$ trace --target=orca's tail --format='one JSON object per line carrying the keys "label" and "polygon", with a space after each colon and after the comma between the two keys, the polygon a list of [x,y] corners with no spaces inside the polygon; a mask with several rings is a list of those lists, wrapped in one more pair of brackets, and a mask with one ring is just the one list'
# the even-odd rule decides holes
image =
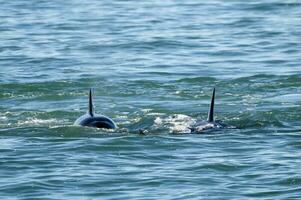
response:
{"label": "orca's tail", "polygon": [[92,91],[90,88],[89,95],[89,105],[88,114],[93,117],[94,115],[94,109],[92,99]]}
{"label": "orca's tail", "polygon": [[214,122],[214,108],[215,94],[215,88],[213,88],[213,92],[212,95],[210,108],[208,113],[208,117],[207,121],[210,122]]}

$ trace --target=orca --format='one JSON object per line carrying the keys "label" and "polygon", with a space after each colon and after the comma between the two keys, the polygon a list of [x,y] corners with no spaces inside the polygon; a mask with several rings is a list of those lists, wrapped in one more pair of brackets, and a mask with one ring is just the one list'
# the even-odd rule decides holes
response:
{"label": "orca", "polygon": [[90,88],[89,95],[89,105],[88,112],[77,119],[74,123],[74,125],[86,126],[91,127],[102,128],[109,129],[113,129],[117,128],[117,127],[113,120],[103,115],[98,115],[94,113],[94,109],[92,99],[92,91]]}
{"label": "orca", "polygon": [[191,127],[190,128],[191,132],[197,133],[200,132],[210,129],[221,128],[223,128],[227,126],[220,121],[214,119],[214,112],[215,94],[215,88],[214,86],[212,94],[210,108],[209,106],[208,116],[207,120],[197,120],[195,124]]}

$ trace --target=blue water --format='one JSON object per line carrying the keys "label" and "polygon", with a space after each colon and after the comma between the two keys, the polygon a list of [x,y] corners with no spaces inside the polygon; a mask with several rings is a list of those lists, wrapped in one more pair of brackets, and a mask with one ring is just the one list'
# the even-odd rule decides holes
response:
{"label": "blue water", "polygon": [[[254,0],[250,1],[234,0],[195,1],[191,0],[145,1],[73,0],[65,1],[24,0],[0,1],[0,199],[231,199],[300,199],[301,193],[301,106],[301,2],[297,0]],[[73,126],[74,121],[87,111],[89,87],[94,89],[95,112],[110,116],[117,124],[119,128],[113,131]],[[189,134],[184,127],[192,120],[206,119],[213,86],[216,87],[216,118],[234,128],[214,130],[201,134]],[[139,135],[139,129],[146,129],[146,135]]]}

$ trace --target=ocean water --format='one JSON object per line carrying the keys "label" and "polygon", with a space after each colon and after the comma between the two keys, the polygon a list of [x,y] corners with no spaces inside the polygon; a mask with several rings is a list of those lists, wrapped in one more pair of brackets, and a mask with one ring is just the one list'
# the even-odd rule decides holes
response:
{"label": "ocean water", "polygon": [[[27,0],[1,1],[0,16],[0,199],[235,199],[301,199],[301,193],[301,43],[301,2],[297,0],[217,0],[209,1],[153,0],[145,1],[73,0],[65,1]],[[75,119],[87,111],[89,88],[93,88],[95,111],[110,116],[120,127],[115,131],[73,126]],[[182,129],[190,120],[206,119],[212,87],[216,87],[216,118],[235,128],[213,130],[202,134],[189,134]],[[146,135],[138,135],[139,129],[147,130]]]}

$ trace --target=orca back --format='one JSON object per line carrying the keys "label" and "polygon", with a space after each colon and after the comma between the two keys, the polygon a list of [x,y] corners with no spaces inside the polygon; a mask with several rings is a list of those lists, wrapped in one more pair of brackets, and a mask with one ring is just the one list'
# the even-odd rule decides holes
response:
{"label": "orca back", "polygon": [[75,124],[83,126],[86,126],[100,128],[115,129],[117,127],[113,120],[105,116],[101,115],[94,115],[93,117],[86,114],[79,118],[75,123]]}
{"label": "orca back", "polygon": [[113,129],[117,128],[117,127],[113,120],[103,115],[96,115],[94,112],[94,110],[92,98],[92,92],[90,88],[89,95],[89,103],[88,110],[87,114],[83,115],[76,120],[74,124],[77,125],[93,127],[100,128]]}

